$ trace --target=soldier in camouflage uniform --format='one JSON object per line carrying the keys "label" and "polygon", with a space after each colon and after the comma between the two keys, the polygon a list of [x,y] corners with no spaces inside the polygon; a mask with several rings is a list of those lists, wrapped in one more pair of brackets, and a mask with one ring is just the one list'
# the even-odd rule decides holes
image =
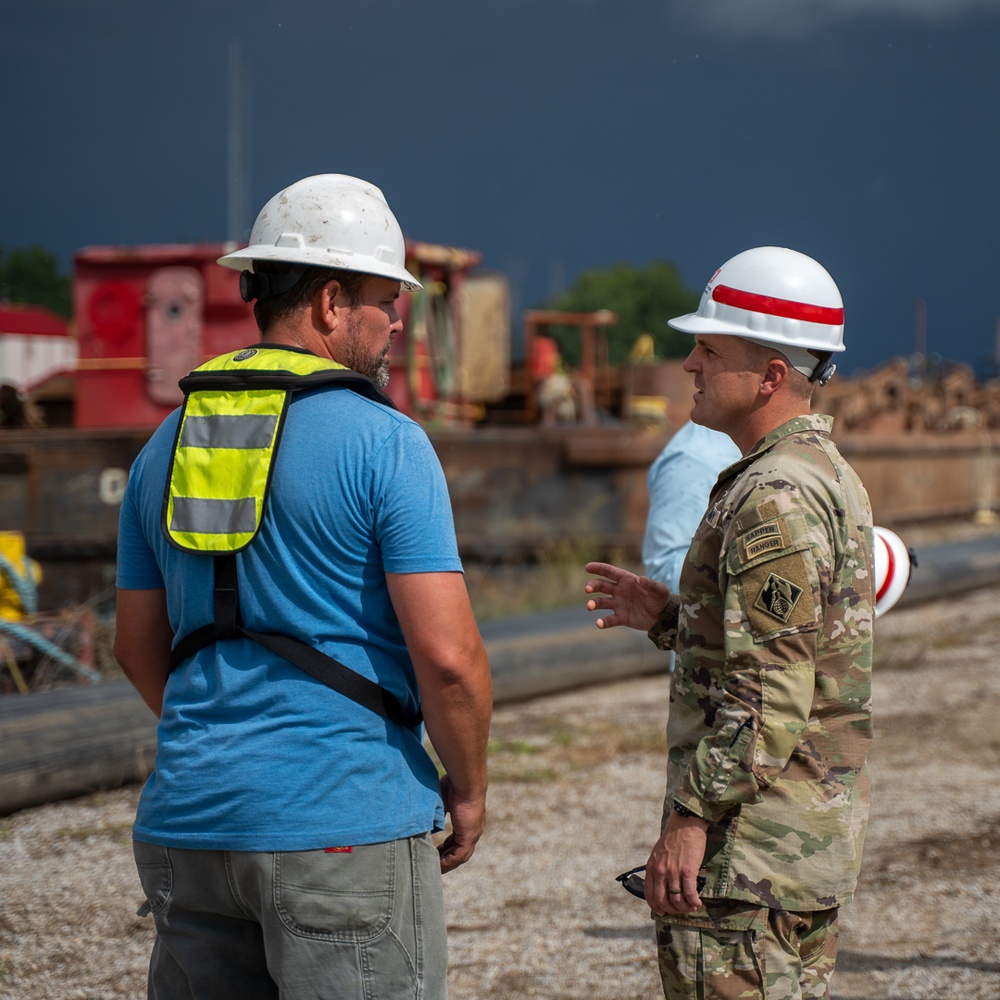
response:
{"label": "soldier in camouflage uniform", "polygon": [[842,305],[835,283],[814,260],[783,248],[757,248],[730,260],[712,277],[697,313],[670,322],[698,338],[684,368],[695,375],[694,421],[730,434],[744,456],[721,473],[688,554],[676,595],[657,582],[600,562],[588,564],[591,610],[610,609],[597,625],[645,628],[657,646],[677,650],[668,727],[668,779],[661,835],[646,865],[645,896],[655,916],[661,978],[667,999],[790,1000],[827,997],[836,956],[838,907],[853,897],[870,803],[867,758],[872,733],[870,680],[874,601],[871,511],[865,489],[830,439],[831,417],[810,414],[813,384],[832,375],[831,351],[842,350]]}

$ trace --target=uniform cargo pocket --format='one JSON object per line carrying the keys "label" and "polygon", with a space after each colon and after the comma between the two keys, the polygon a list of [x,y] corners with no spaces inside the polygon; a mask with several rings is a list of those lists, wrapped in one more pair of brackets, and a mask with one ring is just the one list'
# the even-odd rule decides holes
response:
{"label": "uniform cargo pocket", "polygon": [[762,723],[755,754],[755,767],[760,767],[764,774],[772,777],[783,769],[807,726],[813,702],[815,683],[815,666],[811,663],[799,663],[761,671],[762,707]]}

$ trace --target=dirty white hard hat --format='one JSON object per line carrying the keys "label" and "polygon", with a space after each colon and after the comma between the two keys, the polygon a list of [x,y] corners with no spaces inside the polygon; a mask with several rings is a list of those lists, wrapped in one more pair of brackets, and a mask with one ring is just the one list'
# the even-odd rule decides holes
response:
{"label": "dirty white hard hat", "polygon": [[260,211],[252,229],[248,246],[219,258],[218,263],[234,270],[252,271],[254,261],[271,261],[303,266],[319,266],[364,273],[399,281],[407,291],[418,291],[422,284],[405,268],[405,241],[400,227],[379,187],[358,178],[341,174],[323,174],[303,178],[275,194]]}

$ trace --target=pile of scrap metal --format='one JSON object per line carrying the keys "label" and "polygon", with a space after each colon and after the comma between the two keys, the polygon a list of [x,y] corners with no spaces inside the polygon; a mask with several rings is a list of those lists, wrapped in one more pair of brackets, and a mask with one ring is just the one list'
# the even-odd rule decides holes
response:
{"label": "pile of scrap metal", "polygon": [[836,379],[817,392],[816,409],[833,414],[842,430],[881,433],[916,432],[956,432],[1000,427],[1000,383],[995,380],[985,383],[977,381],[971,367],[955,362],[932,363],[919,356],[912,358],[897,358],[867,374],[855,379]]}
{"label": "pile of scrap metal", "polygon": [[102,678],[87,661],[92,658],[91,630],[86,623],[63,614],[47,615],[37,613],[37,585],[41,579],[41,570],[37,563],[26,555],[23,536],[18,532],[0,531],[0,694],[23,693],[69,678],[76,682],[97,682]]}

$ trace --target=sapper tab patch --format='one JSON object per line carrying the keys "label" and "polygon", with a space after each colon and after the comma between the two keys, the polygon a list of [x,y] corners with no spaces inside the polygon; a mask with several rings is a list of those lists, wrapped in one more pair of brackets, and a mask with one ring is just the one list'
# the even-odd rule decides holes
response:
{"label": "sapper tab patch", "polygon": [[789,539],[785,525],[780,521],[770,521],[744,532],[738,539],[741,562],[745,563],[767,553],[783,551],[789,545]]}
{"label": "sapper tab patch", "polygon": [[775,618],[783,624],[787,623],[798,601],[804,591],[790,581],[771,572],[767,578],[756,599],[753,606]]}

